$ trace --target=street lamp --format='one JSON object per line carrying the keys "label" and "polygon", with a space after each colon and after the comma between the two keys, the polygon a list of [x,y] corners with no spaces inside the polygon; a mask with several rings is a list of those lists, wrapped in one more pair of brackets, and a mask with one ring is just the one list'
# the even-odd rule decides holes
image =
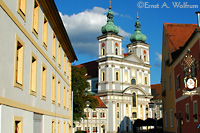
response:
{"label": "street lamp", "polygon": [[88,110],[90,102],[88,101],[86,101],[87,111],[87,133],[88,131],[88,123],[89,111]]}

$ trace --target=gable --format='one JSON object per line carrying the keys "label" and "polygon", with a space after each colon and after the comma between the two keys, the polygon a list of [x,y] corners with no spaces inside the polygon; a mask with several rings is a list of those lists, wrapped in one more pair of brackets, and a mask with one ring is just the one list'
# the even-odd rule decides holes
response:
{"label": "gable", "polygon": [[142,63],[143,63],[145,62],[141,59],[135,54],[131,54],[127,56],[123,59],[125,60],[133,62]]}

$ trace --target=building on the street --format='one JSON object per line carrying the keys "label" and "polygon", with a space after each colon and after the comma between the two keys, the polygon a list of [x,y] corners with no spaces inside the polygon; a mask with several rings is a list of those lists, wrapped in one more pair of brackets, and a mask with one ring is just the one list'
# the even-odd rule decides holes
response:
{"label": "building on the street", "polygon": [[154,84],[152,85],[151,86],[151,93],[153,97],[151,100],[151,103],[149,103],[149,117],[151,118],[155,118],[159,119],[162,118],[162,112],[163,108],[161,107],[163,107],[162,102],[162,85],[160,84]]}
{"label": "building on the street", "polygon": [[96,96],[100,97],[103,102],[107,107],[108,110],[107,115],[107,127],[105,127],[107,132],[132,132],[134,120],[139,119],[145,120],[149,115],[149,107],[150,99],[152,98],[151,94],[150,77],[150,72],[149,49],[150,45],[146,43],[146,37],[141,31],[141,24],[138,16],[135,25],[135,32],[130,39],[131,43],[127,45],[128,53],[123,54],[122,41],[123,37],[118,34],[119,28],[114,24],[113,19],[114,16],[110,6],[109,11],[107,15],[107,24],[101,28],[102,34],[97,38],[99,42],[99,59],[97,60],[81,64],[81,66],[85,66],[87,70],[89,76],[88,81],[90,84],[92,92],[96,92]]}
{"label": "building on the street", "polygon": [[1,66],[0,73],[1,77],[0,94],[0,132],[3,133],[51,133],[68,133],[72,132],[72,103],[71,80],[71,63],[78,59],[77,58],[63,24],[56,6],[53,0],[18,0],[14,1],[4,0],[0,0],[0,40],[1,44],[0,55],[1,55],[0,62]]}
{"label": "building on the street", "polygon": [[[193,96],[192,102],[190,96],[183,96],[183,90],[185,90],[185,85],[186,85],[184,80],[185,76],[184,72],[183,59],[187,52],[190,48],[190,54],[194,56],[199,63],[199,27],[195,24],[185,24],[163,23],[163,40],[162,49],[163,47],[162,54],[162,84],[163,106],[163,127],[165,133],[172,133],[179,132],[186,133],[194,131],[197,132],[198,119],[199,109],[198,103],[200,99],[199,95],[197,96]],[[198,75],[199,71],[198,69],[197,74]],[[197,80],[199,78],[197,75]]]}
{"label": "building on the street", "polygon": [[91,133],[89,132],[98,133],[107,133],[107,116],[108,118],[107,112],[107,108],[106,106],[98,96],[94,96],[94,98],[98,100],[98,104],[96,108],[94,109],[89,108],[89,107],[84,109],[84,112],[86,116],[86,119],[83,120],[83,119],[79,122],[75,122],[76,127],[75,130],[76,131],[84,130],[85,131]]}

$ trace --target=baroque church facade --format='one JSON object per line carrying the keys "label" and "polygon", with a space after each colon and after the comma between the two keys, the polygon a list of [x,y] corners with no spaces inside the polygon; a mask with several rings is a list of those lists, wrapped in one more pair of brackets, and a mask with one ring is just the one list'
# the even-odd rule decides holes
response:
{"label": "baroque church facade", "polygon": [[[109,11],[107,15],[107,24],[101,28],[102,34],[97,38],[99,42],[99,59],[95,61],[88,62],[77,66],[85,66],[88,73],[88,82],[90,83],[91,87],[89,91],[95,92],[95,96],[99,96],[107,108],[107,113],[106,118],[107,122],[107,126],[104,131],[109,132],[132,132],[133,128],[134,120],[139,119],[145,120],[147,117],[151,117],[152,112],[149,108],[150,99],[152,98],[151,94],[150,77],[150,71],[149,50],[150,44],[145,43],[146,37],[141,31],[141,25],[138,16],[135,25],[135,33],[131,35],[130,39],[131,43],[127,45],[128,53],[123,54],[122,47],[122,43],[123,37],[118,34],[119,28],[114,24],[113,19],[114,16],[112,11],[110,6]],[[101,132],[100,128],[102,127],[100,124],[98,132]]]}

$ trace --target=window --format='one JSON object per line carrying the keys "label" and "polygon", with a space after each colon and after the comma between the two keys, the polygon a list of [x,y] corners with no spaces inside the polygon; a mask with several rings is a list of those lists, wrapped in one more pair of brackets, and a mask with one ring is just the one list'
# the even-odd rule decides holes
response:
{"label": "window", "polygon": [[103,112],[100,113],[101,118],[105,118],[105,113]]}
{"label": "window", "polygon": [[25,22],[26,20],[26,0],[18,0],[18,4],[17,11],[22,18],[23,18]]}
{"label": "window", "polygon": [[71,69],[71,65],[68,58],[67,61],[67,77],[69,80]]}
{"label": "window", "polygon": [[133,92],[132,103],[133,107],[136,107],[136,94],[137,93]]}
{"label": "window", "polygon": [[105,55],[105,50],[106,49],[102,48],[102,55]]}
{"label": "window", "polygon": [[119,103],[117,103],[117,107],[119,107]]}
{"label": "window", "polygon": [[118,81],[119,81],[119,72],[117,72],[119,71],[115,72],[115,80]]}
{"label": "window", "polygon": [[124,75],[125,82],[128,82],[128,74],[129,73],[125,72],[125,77]]}
{"label": "window", "polygon": [[48,34],[47,36],[48,32],[48,22],[46,17],[44,15],[43,22],[43,45],[46,50],[47,50],[47,38]]}
{"label": "window", "polygon": [[165,127],[167,127],[167,111],[165,111]]}
{"label": "window", "polygon": [[66,87],[64,85],[63,94],[63,104],[65,110],[66,107]]}
{"label": "window", "polygon": [[97,117],[97,112],[93,112],[93,117]]}
{"label": "window", "polygon": [[103,77],[101,77],[102,81],[105,81],[105,72],[102,72],[101,76]]}
{"label": "window", "polygon": [[81,129],[81,127],[77,127],[77,131],[80,131]]}
{"label": "window", "polygon": [[15,48],[16,46],[15,50],[16,48],[15,55],[15,73],[14,78],[15,76],[14,85],[14,86],[19,87],[17,88],[23,89],[23,74],[24,58],[24,42],[22,42],[22,41],[16,34],[16,44]]}
{"label": "window", "polygon": [[126,107],[128,107],[128,104],[126,104]]}
{"label": "window", "polygon": [[14,116],[14,133],[23,133],[23,122],[22,124],[23,120],[21,116]]}
{"label": "window", "polygon": [[60,106],[60,92],[61,94],[60,89],[60,80],[58,80],[58,88],[57,89],[58,95],[57,99],[58,97],[57,101],[58,99],[58,106]]}
{"label": "window", "polygon": [[171,74],[169,74],[168,79],[169,85],[169,89],[170,91],[172,87],[171,84]]}
{"label": "window", "polygon": [[66,70],[67,66],[66,65],[67,61],[67,57],[65,53],[64,54],[64,73],[66,76]]}
{"label": "window", "polygon": [[180,88],[180,75],[178,75],[176,79],[176,89],[179,90]]}
{"label": "window", "polygon": [[31,94],[36,96],[36,85],[37,75],[36,77],[37,69],[37,60],[36,56],[32,53],[31,62],[31,76],[30,80],[31,78],[30,83],[31,87],[30,85]]}
{"label": "window", "polygon": [[139,75],[139,83],[142,84],[142,75]]}
{"label": "window", "polygon": [[46,79],[47,74],[46,70],[47,72],[46,67],[42,62],[42,90],[41,88],[42,92],[42,99],[46,100]]}
{"label": "window", "polygon": [[38,25],[39,21],[38,23],[39,19],[38,21],[39,17],[39,5],[37,1],[38,0],[34,0],[34,4],[33,15],[33,32],[36,36],[37,38],[38,36]]}
{"label": "window", "polygon": [[136,85],[136,81],[134,77],[132,80],[131,78],[131,83],[132,85]]}
{"label": "window", "polygon": [[197,101],[195,101],[197,100],[193,101],[193,117],[195,122],[198,121],[198,114],[197,105]]}
{"label": "window", "polygon": [[56,133],[60,133],[60,121],[58,121],[57,130],[58,132]]}
{"label": "window", "polygon": [[115,55],[118,55],[118,48],[116,48],[115,51]]}
{"label": "window", "polygon": [[85,127],[85,131],[89,133],[90,133],[90,128],[89,127]]}
{"label": "window", "polygon": [[132,118],[137,118],[137,113],[135,112],[132,113]]}
{"label": "window", "polygon": [[146,63],[147,59],[146,55],[144,55],[144,56],[144,60]]}
{"label": "window", "polygon": [[173,126],[173,109],[170,109],[170,124],[172,128]]}
{"label": "window", "polygon": [[61,45],[59,43],[58,52],[58,65],[60,69],[61,67]]}
{"label": "window", "polygon": [[52,75],[52,102],[54,105],[55,101],[55,77],[53,73]]}
{"label": "window", "polygon": [[66,122],[64,120],[63,129],[63,133],[66,133]]}
{"label": "window", "polygon": [[89,117],[89,112],[84,112],[85,116],[88,117]]}
{"label": "window", "polygon": [[55,133],[55,120],[52,120],[51,127],[51,129],[52,133]]}
{"label": "window", "polygon": [[54,57],[52,57],[55,62],[56,58],[56,36],[54,32],[53,34],[53,41],[52,52],[52,56]]}
{"label": "window", "polygon": [[145,82],[144,80],[146,86],[147,84],[148,86],[148,79],[146,75],[145,77]]}
{"label": "window", "polygon": [[188,123],[190,118],[189,113],[189,103],[186,103],[186,120]]}
{"label": "window", "polygon": [[69,95],[69,89],[67,89],[67,109],[69,109],[69,100],[70,102]]}
{"label": "window", "polygon": [[119,112],[117,112],[117,118],[119,118]]}
{"label": "window", "polygon": [[97,127],[93,127],[93,131],[94,133],[97,132]]}

